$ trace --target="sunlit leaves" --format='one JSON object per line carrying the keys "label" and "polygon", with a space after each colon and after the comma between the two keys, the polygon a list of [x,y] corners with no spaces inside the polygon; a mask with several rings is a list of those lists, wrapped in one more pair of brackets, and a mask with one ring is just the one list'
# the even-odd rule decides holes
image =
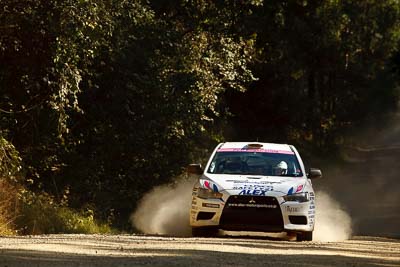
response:
{"label": "sunlit leaves", "polygon": [[0,134],[0,179],[4,179],[5,178],[13,180],[17,179],[16,178],[16,176],[21,169],[21,159],[15,147]]}

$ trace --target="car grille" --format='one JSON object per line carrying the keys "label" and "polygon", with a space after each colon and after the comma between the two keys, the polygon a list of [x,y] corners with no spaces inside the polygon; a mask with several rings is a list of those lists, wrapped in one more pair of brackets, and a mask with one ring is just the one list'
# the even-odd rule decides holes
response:
{"label": "car grille", "polygon": [[265,231],[276,232],[283,231],[283,222],[281,210],[278,202],[275,197],[255,196],[230,196],[227,201],[223,210],[220,221],[220,228],[227,230],[236,230],[259,231]]}

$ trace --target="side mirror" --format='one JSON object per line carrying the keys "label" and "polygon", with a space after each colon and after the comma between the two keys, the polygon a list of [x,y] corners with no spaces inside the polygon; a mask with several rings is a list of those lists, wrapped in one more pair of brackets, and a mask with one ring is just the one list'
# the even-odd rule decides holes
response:
{"label": "side mirror", "polygon": [[310,168],[308,174],[307,173],[307,178],[312,179],[320,178],[322,177],[322,173],[320,169],[312,168]]}
{"label": "side mirror", "polygon": [[192,164],[188,165],[187,169],[187,173],[190,175],[201,175],[203,172],[203,168],[202,170],[201,164]]}

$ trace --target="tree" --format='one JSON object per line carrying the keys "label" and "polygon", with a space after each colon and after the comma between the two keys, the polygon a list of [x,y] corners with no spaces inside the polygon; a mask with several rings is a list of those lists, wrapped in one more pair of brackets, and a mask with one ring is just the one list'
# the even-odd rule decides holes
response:
{"label": "tree", "polygon": [[[274,141],[287,141],[313,144],[321,150],[327,149],[341,142],[349,130],[360,125],[364,120],[378,116],[377,111],[388,111],[397,105],[397,90],[388,62],[397,48],[398,36],[399,8],[395,1],[324,1],[270,1],[262,6],[254,8],[252,14],[246,18],[245,23],[248,34],[252,33],[257,36],[256,46],[258,51],[254,66],[254,73],[259,79],[245,94],[228,94],[232,112],[237,117],[233,120],[244,129],[251,129],[240,134],[253,138],[264,138]],[[257,99],[257,105],[253,102]]]}
{"label": "tree", "polygon": [[114,16],[118,14],[114,20],[113,37],[109,42],[110,47],[100,53],[93,66],[94,76],[82,78],[83,92],[79,98],[80,106],[83,112],[74,118],[75,125],[71,136],[79,136],[82,141],[66,159],[67,167],[63,176],[72,177],[68,182],[73,184],[71,192],[77,192],[77,203],[93,203],[102,208],[105,217],[112,209],[115,215],[127,218],[142,194],[158,184],[168,182],[182,172],[182,168],[201,153],[202,142],[213,140],[213,120],[221,115],[218,110],[219,96],[227,89],[235,89],[244,90],[244,84],[253,78],[246,65],[250,57],[251,47],[245,42],[220,33],[215,33],[198,28],[181,18],[174,20],[158,16],[145,6],[141,9],[134,5],[121,8],[115,7]]}

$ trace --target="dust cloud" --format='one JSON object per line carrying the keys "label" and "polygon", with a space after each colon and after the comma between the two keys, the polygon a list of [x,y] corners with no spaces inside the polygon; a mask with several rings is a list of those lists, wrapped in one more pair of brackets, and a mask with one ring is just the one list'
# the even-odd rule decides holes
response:
{"label": "dust cloud", "polygon": [[351,236],[352,230],[352,226],[351,217],[342,208],[337,201],[336,201],[330,196],[325,192],[321,191],[316,193],[316,220],[314,232],[313,234],[314,236],[313,240],[316,241],[326,242],[341,241],[349,239]]}
{"label": "dust cloud", "polygon": [[346,209],[352,217],[354,235],[370,235],[400,238],[400,191],[399,174],[400,144],[400,112],[398,111],[379,123],[372,122],[362,128],[356,129],[351,133],[346,146],[342,146],[341,153],[344,162],[326,166],[322,166],[324,177],[318,186],[324,191],[331,193]]}
{"label": "dust cloud", "polygon": [[317,192],[327,192],[351,215],[353,235],[366,235],[396,238],[400,238],[400,198],[399,167],[400,151],[400,113],[395,115],[384,125],[375,125],[371,123],[368,127],[357,129],[358,135],[352,133],[347,145],[343,145],[340,151],[341,161],[330,162],[325,160],[318,162],[318,156],[310,159],[312,166],[321,167],[324,178],[312,181]]}
{"label": "dust cloud", "polygon": [[164,185],[156,187],[144,196],[135,212],[131,217],[131,221],[136,228],[142,232],[148,234],[154,234],[178,236],[190,236],[191,232],[191,228],[189,224],[189,212],[191,201],[192,188],[195,182],[194,180],[178,179],[174,185]]}
{"label": "dust cloud", "polygon": [[[156,187],[144,196],[137,209],[131,217],[131,221],[136,228],[142,232],[148,234],[155,234],[175,236],[190,236],[191,230],[189,223],[189,214],[192,188],[195,180],[180,179],[173,185],[165,185]],[[340,206],[334,199],[324,192],[316,192],[316,198],[317,211],[316,218],[316,223],[314,235],[314,240],[323,242],[336,241],[341,241],[349,238],[351,234],[351,221],[350,217]]]}

